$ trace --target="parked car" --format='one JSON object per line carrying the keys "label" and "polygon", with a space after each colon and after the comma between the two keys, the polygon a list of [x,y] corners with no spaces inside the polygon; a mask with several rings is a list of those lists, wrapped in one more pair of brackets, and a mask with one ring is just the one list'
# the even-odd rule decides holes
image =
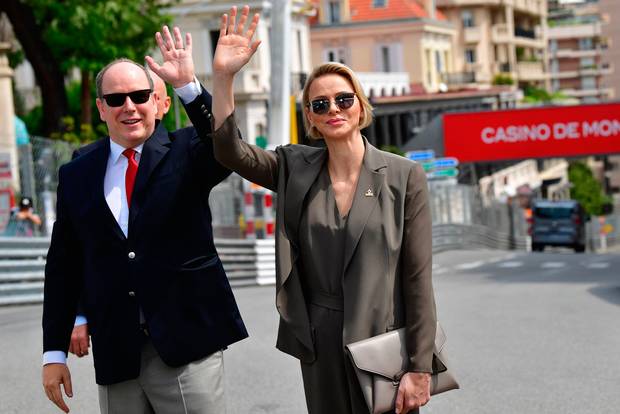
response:
{"label": "parked car", "polygon": [[533,251],[543,251],[546,246],[560,246],[573,248],[577,252],[585,252],[586,240],[585,223],[586,215],[581,205],[576,200],[558,201],[534,200],[532,207],[531,226],[530,230]]}

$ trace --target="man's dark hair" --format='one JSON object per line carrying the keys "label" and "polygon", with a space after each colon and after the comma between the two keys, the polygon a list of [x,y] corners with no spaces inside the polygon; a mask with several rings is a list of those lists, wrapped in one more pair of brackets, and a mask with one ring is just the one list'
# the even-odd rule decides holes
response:
{"label": "man's dark hair", "polygon": [[148,70],[142,65],[130,59],[126,58],[119,58],[111,62],[99,71],[96,77],[96,93],[98,98],[101,99],[103,98],[102,85],[103,79],[105,74],[109,68],[119,63],[127,62],[135,65],[141,69],[145,74],[148,80],[150,89],[153,90],[154,88],[154,84]]}

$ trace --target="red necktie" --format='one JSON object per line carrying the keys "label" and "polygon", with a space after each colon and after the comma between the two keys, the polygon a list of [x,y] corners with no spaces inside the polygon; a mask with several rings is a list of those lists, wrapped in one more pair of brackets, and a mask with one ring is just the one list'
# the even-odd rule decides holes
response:
{"label": "red necktie", "polygon": [[130,148],[124,150],[122,154],[128,159],[128,164],[125,175],[125,180],[126,192],[127,204],[129,208],[131,205],[131,199],[138,167],[138,164],[135,158],[136,151]]}

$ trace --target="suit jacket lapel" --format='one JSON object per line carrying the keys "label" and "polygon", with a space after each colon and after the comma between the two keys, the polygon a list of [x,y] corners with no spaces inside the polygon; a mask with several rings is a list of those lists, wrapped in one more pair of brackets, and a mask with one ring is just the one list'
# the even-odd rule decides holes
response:
{"label": "suit jacket lapel", "polygon": [[105,138],[97,141],[96,148],[83,156],[89,160],[85,164],[90,170],[85,174],[89,182],[87,187],[92,189],[91,196],[91,202],[97,217],[103,217],[104,226],[110,227],[117,237],[124,240],[125,236],[122,231],[118,223],[111,212],[104,196],[104,182],[110,150],[109,138]]}
{"label": "suit jacket lapel", "polygon": [[300,162],[293,165],[289,175],[286,191],[284,217],[286,232],[289,240],[293,245],[297,247],[297,239],[298,229],[305,197],[311,186],[316,179],[322,167],[328,151],[324,150],[308,155],[304,153],[304,162]]}
{"label": "suit jacket lapel", "polygon": [[153,134],[144,144],[137,173],[132,196],[132,201],[130,209],[129,219],[130,227],[135,220],[144,202],[145,193],[149,178],[154,170],[169,150],[171,142],[167,131],[161,122],[160,122]]}
{"label": "suit jacket lapel", "polygon": [[378,150],[368,143],[364,137],[365,149],[366,147],[363,163],[358,180],[356,191],[349,214],[346,227],[343,268],[343,272],[346,272],[347,267],[352,258],[369,217],[378,204],[385,176],[383,169],[387,166],[384,158]]}

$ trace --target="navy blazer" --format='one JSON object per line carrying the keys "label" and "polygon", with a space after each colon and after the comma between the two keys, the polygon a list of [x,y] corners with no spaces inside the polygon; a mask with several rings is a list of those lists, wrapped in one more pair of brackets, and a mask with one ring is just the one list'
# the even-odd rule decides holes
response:
{"label": "navy blazer", "polygon": [[[83,311],[88,320],[97,384],[107,385],[139,377],[141,349],[144,339],[139,320],[139,307],[143,311],[153,345],[164,362],[174,367],[195,361],[248,336],[214,244],[208,199],[211,189],[229,175],[230,171],[219,164],[214,158],[212,144],[206,134],[211,130],[208,121],[192,127],[169,133],[160,125],[145,143],[140,161],[130,208],[128,238],[124,235],[104,199],[103,184],[110,150],[109,139],[101,139],[60,169],[57,196],[57,214],[45,271],[43,326],[43,351],[68,350],[78,300],[82,298]],[[209,116],[210,96],[204,91],[191,105],[198,107]]]}

